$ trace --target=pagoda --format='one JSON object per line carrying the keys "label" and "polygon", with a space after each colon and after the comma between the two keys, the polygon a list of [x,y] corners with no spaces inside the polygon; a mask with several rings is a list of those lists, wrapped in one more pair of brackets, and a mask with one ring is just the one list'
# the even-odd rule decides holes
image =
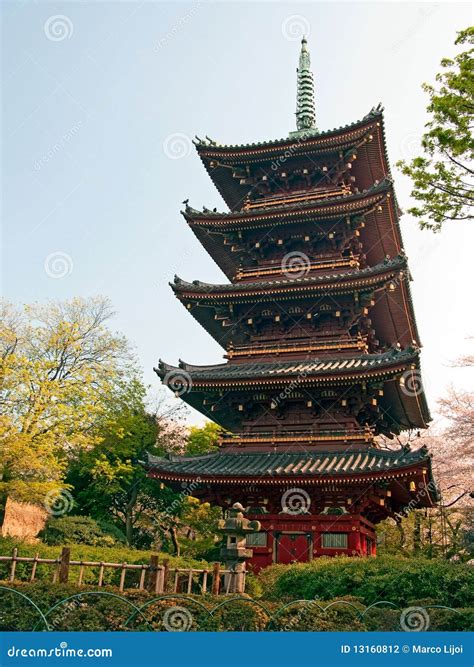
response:
{"label": "pagoda", "polygon": [[171,286],[178,300],[224,349],[224,364],[198,366],[180,361],[177,367],[161,361],[155,370],[162,381],[191,406],[224,428],[217,452],[198,456],[149,457],[147,474],[178,489],[192,483],[193,495],[229,510],[237,501],[246,506],[246,516],[261,523],[262,531],[247,535],[247,545],[253,549],[251,564],[257,570],[272,563],[304,562],[323,555],[371,556],[376,554],[375,524],[408,508],[432,506],[438,500],[427,449],[380,445],[405,430],[425,428],[430,419],[420,376],[420,344],[410,292],[410,276],[399,227],[400,214],[387,159],[382,108],[374,108],[361,120],[334,130],[320,132],[316,126],[314,86],[307,43],[303,38],[297,73],[296,130],[284,139],[246,145],[221,145],[208,138],[195,141],[198,155],[230,211],[196,210],[187,204],[183,216],[201,244],[230,281],[217,285],[175,278]]}

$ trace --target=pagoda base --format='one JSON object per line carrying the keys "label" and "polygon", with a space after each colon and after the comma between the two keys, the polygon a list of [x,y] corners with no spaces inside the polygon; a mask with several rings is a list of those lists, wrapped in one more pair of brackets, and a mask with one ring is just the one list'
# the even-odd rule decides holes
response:
{"label": "pagoda base", "polygon": [[260,532],[247,537],[247,546],[253,550],[253,556],[248,562],[248,568],[255,572],[274,563],[287,564],[298,562],[308,562],[317,557],[342,555],[357,557],[370,557],[376,555],[376,538],[374,525],[361,514],[344,514],[340,515],[324,514],[304,514],[292,515],[286,513],[274,515],[246,515],[250,518],[257,519],[263,525]]}

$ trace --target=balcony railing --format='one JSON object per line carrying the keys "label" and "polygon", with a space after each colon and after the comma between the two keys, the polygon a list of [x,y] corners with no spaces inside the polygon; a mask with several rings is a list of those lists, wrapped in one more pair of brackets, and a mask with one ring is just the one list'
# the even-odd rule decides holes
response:
{"label": "balcony railing", "polygon": [[267,444],[274,445],[282,444],[303,443],[307,444],[325,442],[362,442],[371,443],[374,439],[374,431],[369,427],[364,428],[347,430],[327,430],[321,431],[311,430],[305,431],[269,432],[265,432],[250,434],[223,434],[219,440],[219,446],[226,446],[233,445],[237,446],[254,445],[263,445]]}
{"label": "balcony railing", "polygon": [[283,195],[268,196],[259,200],[248,200],[243,207],[244,210],[250,210],[262,208],[267,208],[273,206],[280,206],[288,204],[296,204],[300,203],[305,204],[312,201],[331,198],[339,196],[346,196],[351,194],[350,188],[346,186],[341,186],[317,191],[301,192],[293,194],[288,193]]}
{"label": "balcony railing", "polygon": [[364,353],[368,352],[367,338],[359,338],[337,339],[330,339],[322,341],[287,342],[263,343],[256,343],[248,345],[238,346],[229,346],[227,351],[226,358],[231,359],[241,357],[251,357],[271,355],[280,355],[305,352],[309,354],[316,352],[326,351],[331,352],[352,351]]}
{"label": "balcony railing", "polygon": [[359,257],[351,255],[350,257],[336,258],[332,258],[314,261],[308,260],[308,262],[302,263],[298,262],[292,267],[290,263],[286,267],[283,262],[273,265],[262,266],[258,268],[240,268],[236,274],[235,278],[239,280],[243,278],[257,277],[273,275],[290,275],[294,273],[299,276],[306,275],[312,271],[325,269],[358,268],[360,267]]}

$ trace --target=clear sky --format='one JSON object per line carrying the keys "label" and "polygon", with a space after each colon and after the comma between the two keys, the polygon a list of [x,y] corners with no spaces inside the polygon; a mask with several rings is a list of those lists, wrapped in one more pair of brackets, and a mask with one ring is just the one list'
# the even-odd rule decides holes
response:
{"label": "clear sky", "polygon": [[[181,202],[188,197],[192,206],[226,209],[190,143],[191,137],[208,135],[223,144],[282,138],[294,129],[296,68],[302,31],[307,35],[316,84],[318,127],[324,131],[359,119],[380,101],[384,104],[390,164],[416,154],[426,117],[426,97],[420,88],[422,81],[433,81],[441,58],[455,54],[455,33],[472,23],[471,3],[212,2],[68,2],[56,3],[19,1],[3,3],[3,294],[17,303],[103,294],[109,296],[118,312],[113,325],[134,342],[147,382],[158,388],[159,382],[152,370],[159,357],[176,364],[178,357],[195,364],[220,363],[223,351],[178,302],[167,285],[175,273],[188,280],[223,281],[224,276],[199,244],[180,215]],[[424,344],[422,363],[426,390],[432,411],[450,383],[466,389],[473,380],[470,370],[450,368],[450,361],[469,349],[468,335],[474,335],[472,296],[474,228],[454,223],[438,235],[420,231],[412,218],[403,216],[402,230],[414,280],[412,287],[419,330]],[[410,182],[393,168],[399,202],[405,208],[409,207]],[[191,413],[191,422],[203,420],[197,413]]]}

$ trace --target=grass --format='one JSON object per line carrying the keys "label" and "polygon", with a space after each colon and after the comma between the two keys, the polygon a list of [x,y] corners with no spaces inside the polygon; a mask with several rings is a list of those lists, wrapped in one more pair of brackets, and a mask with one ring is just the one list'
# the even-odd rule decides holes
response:
{"label": "grass", "polygon": [[[180,568],[211,569],[212,565],[203,560],[199,560],[187,557],[177,557],[169,554],[151,550],[136,550],[124,546],[102,547],[91,546],[80,544],[70,544],[71,552],[71,560],[140,564],[149,562],[151,555],[158,555],[161,562],[167,558],[170,568]],[[39,541],[34,543],[21,541],[6,537],[0,537],[0,555],[11,555],[14,548],[18,549],[18,556],[34,557],[38,552],[39,558],[57,558],[61,552],[61,547],[47,545]],[[31,563],[17,563],[16,578],[20,580],[28,580],[31,572]],[[52,566],[42,564],[37,567],[37,580],[51,580],[52,574]],[[87,567],[85,571],[84,584],[92,584],[98,581],[98,567]],[[116,584],[116,580],[120,576],[118,570],[105,569],[104,584]],[[11,564],[0,562],[0,579],[8,579]],[[70,570],[70,583],[76,582],[79,575],[79,567],[72,566]],[[130,584],[139,576],[136,571],[128,571],[126,583]]]}

